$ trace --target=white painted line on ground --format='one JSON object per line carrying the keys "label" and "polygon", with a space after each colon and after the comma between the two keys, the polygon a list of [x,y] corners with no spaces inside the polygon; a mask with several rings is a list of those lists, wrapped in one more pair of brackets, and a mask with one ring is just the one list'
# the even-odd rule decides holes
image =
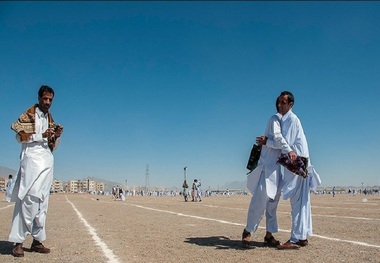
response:
{"label": "white painted line on ground", "polygon": [[[125,204],[132,206],[148,210],[167,213],[180,216],[198,219],[203,220],[212,221],[221,223],[226,224],[238,226],[245,226],[245,224],[231,222],[223,220],[216,219],[185,214],[171,211],[158,209],[154,208],[146,207],[140,205],[132,204]],[[346,240],[318,235],[313,234],[313,237],[316,237],[328,240],[342,242],[369,247],[380,248],[380,245],[376,245],[370,244],[364,242],[360,242],[351,240]],[[284,232],[290,233],[290,231],[288,230],[279,229],[279,231]],[[266,228],[264,227],[258,227],[264,229]]]}
{"label": "white painted line on ground", "polygon": [[160,212],[163,212],[171,214],[180,216],[187,217],[204,220],[211,221],[219,222],[220,223],[233,225],[239,226],[243,225],[239,223],[235,223],[222,220],[215,219],[203,217],[198,216],[190,215],[185,214],[171,211],[158,209],[152,208],[134,204],[126,204],[129,205],[144,209],[149,210]]}
{"label": "white painted line on ground", "polygon": [[327,215],[312,214],[313,218],[315,216],[322,217],[326,217],[337,218],[342,219],[340,218],[347,219],[354,219],[359,220],[376,221],[380,221],[380,219],[378,218],[371,218],[357,217],[343,216]]}
{"label": "white painted line on ground", "polygon": [[95,229],[88,223],[82,215],[77,209],[73,203],[68,200],[67,196],[66,195],[66,199],[68,203],[70,203],[73,208],[77,214],[79,218],[86,227],[95,242],[96,245],[100,247],[103,252],[103,253],[108,260],[107,262],[112,263],[118,263],[120,262],[116,256],[114,255],[113,251],[108,248],[108,247],[98,236]]}
{"label": "white painted line on ground", "polygon": [[334,238],[318,235],[313,234],[313,237],[317,237],[323,239],[334,241],[340,242],[344,242],[353,244],[363,246],[369,247],[380,248],[380,246],[378,245],[370,244],[363,242],[356,241],[350,240],[344,240],[336,238]]}
{"label": "white painted line on ground", "polygon": [[367,207],[365,208],[361,208],[345,207],[334,207],[320,206],[312,205],[312,208],[330,209],[339,210],[361,210],[359,211],[366,210],[372,210],[376,208],[371,208]]}
{"label": "white painted line on ground", "polygon": [[15,206],[12,204],[10,205],[8,205],[5,207],[0,208],[0,210],[9,208],[10,207]]}
{"label": "white painted line on ground", "polygon": [[[376,221],[380,221],[380,218],[374,218],[356,217],[343,216],[329,215],[324,215],[312,213],[312,216],[315,217],[328,217],[335,218],[350,219],[359,220]],[[224,207],[222,208],[225,209],[229,209],[234,210],[247,211],[247,209],[240,208]],[[221,208],[218,206],[208,205],[204,205],[202,206],[213,208]],[[289,212],[281,212],[277,211],[277,214],[292,214]]]}

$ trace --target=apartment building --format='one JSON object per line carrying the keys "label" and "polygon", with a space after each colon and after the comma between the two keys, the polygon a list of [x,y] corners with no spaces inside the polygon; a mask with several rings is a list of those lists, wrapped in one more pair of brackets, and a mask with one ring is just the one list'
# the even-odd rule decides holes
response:
{"label": "apartment building", "polygon": [[62,181],[54,179],[52,183],[51,190],[51,192],[55,193],[59,193],[64,191],[64,186]]}

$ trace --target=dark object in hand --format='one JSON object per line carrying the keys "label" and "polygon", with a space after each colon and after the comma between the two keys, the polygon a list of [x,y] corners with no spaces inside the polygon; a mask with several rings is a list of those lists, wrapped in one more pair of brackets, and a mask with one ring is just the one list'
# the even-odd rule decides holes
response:
{"label": "dark object in hand", "polygon": [[297,156],[296,160],[292,161],[289,156],[288,154],[281,154],[279,158],[278,159],[277,164],[279,164],[285,167],[286,168],[290,171],[304,178],[308,178],[308,169],[307,171],[308,163],[308,159],[307,157]]}
{"label": "dark object in hand", "polygon": [[59,125],[55,125],[54,129],[55,133],[61,126],[58,124]]}
{"label": "dark object in hand", "polygon": [[260,154],[261,150],[259,146],[256,144],[254,144],[252,148],[248,162],[246,168],[251,171],[252,171],[257,167],[259,158],[260,158]]}

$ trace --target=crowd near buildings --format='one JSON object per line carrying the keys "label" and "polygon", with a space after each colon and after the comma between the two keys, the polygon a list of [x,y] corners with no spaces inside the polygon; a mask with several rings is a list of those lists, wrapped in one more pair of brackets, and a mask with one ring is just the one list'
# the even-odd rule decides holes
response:
{"label": "crowd near buildings", "polygon": [[[64,182],[60,180],[54,179],[51,186],[51,193],[94,193],[92,194],[103,193],[105,190],[105,184],[101,182],[97,182],[93,180],[88,179],[76,180],[72,180],[65,182]],[[0,177],[0,190],[1,190],[5,189],[8,179],[9,178],[6,178]]]}
{"label": "crowd near buildings", "polygon": [[[183,195],[181,188],[167,190],[167,189],[157,187],[153,189],[146,189],[146,187],[132,186],[120,185],[106,186],[104,182],[99,182],[87,178],[85,179],[72,180],[65,182],[60,180],[54,179],[51,186],[51,193],[85,193],[107,195],[112,193],[112,189],[116,187],[127,196],[172,196]],[[314,194],[333,194],[331,195],[340,194],[365,194],[363,195],[372,194],[376,194],[380,193],[380,186],[366,187],[319,187]],[[250,192],[245,189],[219,189],[215,190],[205,189],[201,191],[201,196],[207,197],[217,195],[223,195],[227,196],[234,195],[245,195]],[[8,179],[5,177],[0,177],[0,191],[5,191]]]}

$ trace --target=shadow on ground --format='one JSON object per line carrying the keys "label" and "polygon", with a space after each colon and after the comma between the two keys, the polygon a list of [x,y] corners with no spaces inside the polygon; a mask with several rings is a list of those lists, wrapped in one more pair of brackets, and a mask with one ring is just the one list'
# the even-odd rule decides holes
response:
{"label": "shadow on ground", "polygon": [[[197,245],[200,246],[205,246],[214,247],[217,249],[231,249],[242,250],[246,250],[247,248],[242,247],[242,241],[240,240],[231,240],[230,238],[223,236],[215,236],[213,237],[199,237],[187,238],[184,242]],[[251,241],[251,245],[250,249],[257,247],[266,247],[266,245],[262,242]]]}
{"label": "shadow on ground", "polygon": [[12,242],[4,241],[0,241],[0,254],[3,255],[10,255],[14,246]]}

